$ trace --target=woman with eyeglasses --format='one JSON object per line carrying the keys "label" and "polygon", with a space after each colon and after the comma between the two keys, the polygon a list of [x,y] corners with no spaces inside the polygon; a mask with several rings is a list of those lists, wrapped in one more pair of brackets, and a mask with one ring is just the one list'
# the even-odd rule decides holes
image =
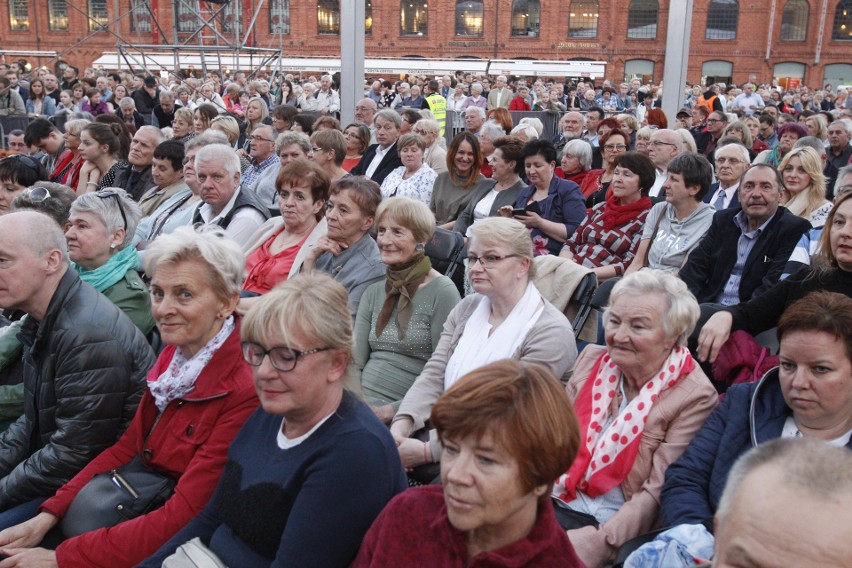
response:
{"label": "woman with eyeglasses", "polygon": [[39,181],[48,181],[47,172],[39,161],[22,154],[16,154],[0,159],[0,215],[10,212],[12,200],[24,190]]}
{"label": "woman with eyeglasses", "polygon": [[143,334],[148,334],[154,326],[147,289],[136,271],[138,263],[137,250],[130,244],[141,216],[140,207],[120,188],[108,188],[79,196],[72,204],[65,233],[69,258],[83,281],[88,283],[107,297],[131,318]]}
{"label": "woman with eyeglasses", "polygon": [[500,207],[499,214],[506,217],[511,216],[525,225],[530,231],[536,256],[548,254],[558,254],[564,241],[570,238],[583,218],[585,211],[582,195],[577,184],[562,179],[555,175],[557,151],[550,141],[537,139],[524,144],[521,155],[529,185],[520,191],[513,206]]}
{"label": "woman with eyeglasses", "polygon": [[[616,159],[629,150],[629,138],[618,128],[613,128],[610,132],[599,135],[600,149],[603,161],[603,168],[589,171],[580,189],[586,200],[586,206],[591,207],[604,201],[613,178]],[[637,147],[639,138],[637,136]]]}
{"label": "woman with eyeglasses", "polygon": [[77,189],[78,195],[112,186],[119,169],[126,165],[126,162],[117,158],[120,147],[119,135],[123,132],[122,125],[114,123],[110,124],[92,123],[83,128],[80,134],[80,155],[86,161],[81,169]]}
{"label": "woman with eyeglasses", "polygon": [[[632,262],[637,250],[646,218],[652,205],[648,193],[656,179],[656,172],[650,158],[636,152],[627,152],[614,159],[613,177],[610,185],[611,195],[607,196],[605,201],[591,208],[573,236],[565,242],[560,255],[593,270],[599,283],[622,275]],[[618,131],[614,131],[609,139],[624,136]]]}
{"label": "woman with eyeglasses", "polygon": [[[0,533],[2,546],[21,549],[12,556],[20,566],[108,566],[112,568],[131,568],[151,555],[195,517],[209,501],[225,465],[228,446],[258,403],[251,379],[251,370],[240,355],[240,318],[233,315],[241,280],[244,258],[237,244],[217,232],[198,233],[187,227],[159,239],[150,249],[145,268],[153,277],[151,286],[152,310],[165,347],[147,377],[147,386],[128,429],[120,438],[41,505],[37,516]],[[107,527],[81,514],[86,501],[75,500],[96,475],[121,469],[137,461],[176,484],[168,500],[142,515]],[[102,200],[115,208],[117,193]],[[98,194],[86,194],[86,201],[99,200]]]}
{"label": "woman with eyeglasses", "polygon": [[390,172],[381,185],[382,195],[384,199],[395,196],[406,197],[418,200],[427,205],[430,203],[434,184],[438,174],[430,167],[424,163],[424,153],[427,145],[419,134],[409,133],[401,136],[397,143],[397,149],[403,165]]}
{"label": "woman with eyeglasses", "polygon": [[465,374],[494,361],[507,358],[542,364],[565,383],[569,379],[577,351],[570,323],[561,312],[541,296],[532,281],[535,274],[532,239],[526,227],[516,220],[500,217],[489,217],[471,227],[467,265],[467,274],[475,293],[467,296],[449,313],[439,342],[431,357],[403,399],[391,424],[391,432],[397,441],[403,464],[408,468],[419,468],[411,473],[416,482],[429,483],[438,475],[436,463],[440,455],[441,446],[436,436],[424,429],[432,408],[439,396]]}
{"label": "woman with eyeglasses", "polygon": [[[312,161],[321,167],[326,173],[332,183],[350,174],[342,166],[346,153],[346,140],[343,134],[337,129],[316,129],[310,137],[311,147],[311,152],[308,157]],[[335,120],[331,117],[323,117]]]}
{"label": "woman with eyeglasses", "polygon": [[262,406],[247,421],[229,449],[224,473],[209,504],[182,531],[139,567],[158,568],[177,547],[195,538],[225,565],[252,568],[289,565],[342,568],[350,566],[371,523],[393,496],[405,489],[405,478],[392,437],[366,404],[351,391],[348,372],[354,346],[345,287],[326,275],[314,273],[293,277],[261,298],[245,317],[242,328],[242,354],[253,370],[254,384]]}

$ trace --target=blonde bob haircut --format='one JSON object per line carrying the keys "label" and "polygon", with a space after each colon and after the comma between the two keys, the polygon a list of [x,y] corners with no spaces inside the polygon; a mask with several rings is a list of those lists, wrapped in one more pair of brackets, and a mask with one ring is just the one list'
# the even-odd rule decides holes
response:
{"label": "blonde bob haircut", "polygon": [[435,232],[436,222],[434,215],[427,205],[420,201],[406,197],[398,196],[381,201],[376,211],[376,226],[381,230],[384,219],[388,219],[410,230],[418,243],[426,243]]}
{"label": "blonde bob haircut", "polygon": [[[688,338],[698,320],[700,313],[700,309],[697,301],[684,282],[672,273],[657,269],[644,269],[624,277],[613,287],[610,297],[610,307],[620,296],[630,296],[638,299],[654,294],[661,294],[664,298],[666,307],[662,320],[665,333],[668,338],[676,338],[678,345],[685,346]],[[610,315],[609,305],[604,311],[603,320],[606,326]]]}
{"label": "blonde bob haircut", "polygon": [[70,135],[74,136],[79,137],[82,131],[91,121],[87,119],[74,119],[68,120],[65,124],[65,131]]}
{"label": "blonde bob haircut", "polygon": [[241,327],[242,340],[268,346],[285,345],[294,349],[305,349],[322,347],[344,351],[351,360],[353,345],[352,318],[348,303],[348,295],[344,286],[325,273],[316,271],[308,273],[302,273],[281,283],[259,298],[245,316]]}
{"label": "blonde bob haircut", "polygon": [[541,365],[506,359],[488,364],[463,376],[438,399],[431,412],[431,424],[436,427],[441,442],[460,441],[471,437],[480,440],[488,434],[518,462],[520,482],[527,493],[545,487],[539,498],[539,503],[549,499],[549,488],[557,478],[569,468],[578,452],[580,443],[579,428],[572,404],[564,388],[550,370]]}
{"label": "blonde bob haircut", "polygon": [[521,223],[514,219],[503,217],[487,217],[470,227],[471,238],[487,246],[504,246],[509,248],[511,254],[529,260],[528,278],[533,279],[536,275],[532,242],[529,230]]}
{"label": "blonde bob haircut", "polygon": [[190,226],[183,226],[168,234],[161,235],[148,246],[144,260],[146,274],[152,279],[158,267],[163,264],[176,264],[184,262],[199,262],[207,267],[209,276],[206,280],[217,297],[227,302],[240,292],[244,279],[245,256],[240,246],[226,235],[220,227],[201,227],[197,230]]}
{"label": "blonde bob haircut", "polygon": [[813,148],[807,147],[797,147],[789,151],[781,161],[778,167],[778,172],[783,177],[784,171],[794,157],[798,157],[803,168],[811,180],[809,185],[796,195],[791,194],[784,188],[782,195],[782,204],[793,214],[807,219],[812,213],[826,202],[825,177],[823,173],[821,158]]}

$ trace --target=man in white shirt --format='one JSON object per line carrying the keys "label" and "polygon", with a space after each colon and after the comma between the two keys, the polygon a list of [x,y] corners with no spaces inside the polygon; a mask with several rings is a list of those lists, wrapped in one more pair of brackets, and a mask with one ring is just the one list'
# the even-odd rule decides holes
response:
{"label": "man in white shirt", "polygon": [[751,116],[765,106],[762,97],[754,92],[754,85],[751,83],[746,83],[743,87],[743,92],[736,97],[733,102],[732,109],[733,110],[741,109],[746,116]]}
{"label": "man in white shirt", "polygon": [[677,132],[667,129],[660,129],[653,133],[648,146],[649,153],[649,157],[654,164],[657,175],[656,180],[649,192],[649,197],[657,197],[660,193],[663,185],[668,178],[667,167],[673,158],[683,151],[683,141],[681,137]]}
{"label": "man in white shirt", "polygon": [[495,108],[504,108],[508,109],[513,95],[511,91],[507,86],[507,80],[505,76],[501,75],[496,78],[495,86],[489,91],[487,99],[487,110],[491,110]]}
{"label": "man in white shirt", "polygon": [[323,115],[340,111],[340,101],[339,94],[332,89],[332,79],[330,75],[323,75],[320,81],[321,88],[315,95],[318,102],[319,110]]}
{"label": "man in white shirt", "polygon": [[717,211],[729,208],[740,208],[738,193],[739,183],[743,173],[748,169],[750,156],[747,149],[739,144],[728,144],[718,148],[715,152],[715,169],[717,182],[713,184],[703,200],[713,206]]}
{"label": "man in white shirt", "polygon": [[195,171],[200,187],[201,204],[193,215],[193,224],[217,225],[224,229],[228,236],[242,246],[268,218],[268,210],[259,200],[254,192],[240,190],[240,161],[232,147],[224,144],[212,144],[202,148],[195,157]]}

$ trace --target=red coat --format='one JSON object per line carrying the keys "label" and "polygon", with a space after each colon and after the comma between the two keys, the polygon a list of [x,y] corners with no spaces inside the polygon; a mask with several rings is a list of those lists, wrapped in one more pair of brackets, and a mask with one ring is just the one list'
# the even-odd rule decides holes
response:
{"label": "red coat", "polygon": [[[61,518],[79,491],[95,474],[107,471],[127,463],[136,455],[142,453],[148,465],[179,480],[174,494],[162,508],[114,527],[97,530],[65,541],[56,550],[58,564],[61,568],[82,567],[120,568],[134,566],[152,554],[181,529],[206,505],[216,486],[226,460],[227,449],[247,418],[258,406],[251,370],[240,353],[240,323],[197,378],[195,389],[189,395],[168,405],[146,441],[146,437],[158,414],[154,399],[147,389],[128,429],[114,445],[102,453],[44,504],[40,509]],[[170,345],[163,351],[147,377],[157,377],[166,369],[176,349]]]}
{"label": "red coat", "polygon": [[509,111],[527,111],[532,110],[530,106],[522,96],[517,96],[510,101]]}

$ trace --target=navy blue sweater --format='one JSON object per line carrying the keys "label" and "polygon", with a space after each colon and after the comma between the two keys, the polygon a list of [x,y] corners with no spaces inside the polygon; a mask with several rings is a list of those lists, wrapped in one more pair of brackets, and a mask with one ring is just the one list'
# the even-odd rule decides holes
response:
{"label": "navy blue sweater", "polygon": [[247,568],[298,566],[331,568],[348,566],[355,557],[364,535],[387,501],[407,487],[397,448],[387,428],[381,424],[367,405],[347,392],[337,412],[308,438],[296,447],[283,450],[276,444],[283,417],[257,410],[248,420],[230,447],[225,471],[211,500],[197,517],[140,567],[156,567],[181,544],[199,536],[228,566]]}

